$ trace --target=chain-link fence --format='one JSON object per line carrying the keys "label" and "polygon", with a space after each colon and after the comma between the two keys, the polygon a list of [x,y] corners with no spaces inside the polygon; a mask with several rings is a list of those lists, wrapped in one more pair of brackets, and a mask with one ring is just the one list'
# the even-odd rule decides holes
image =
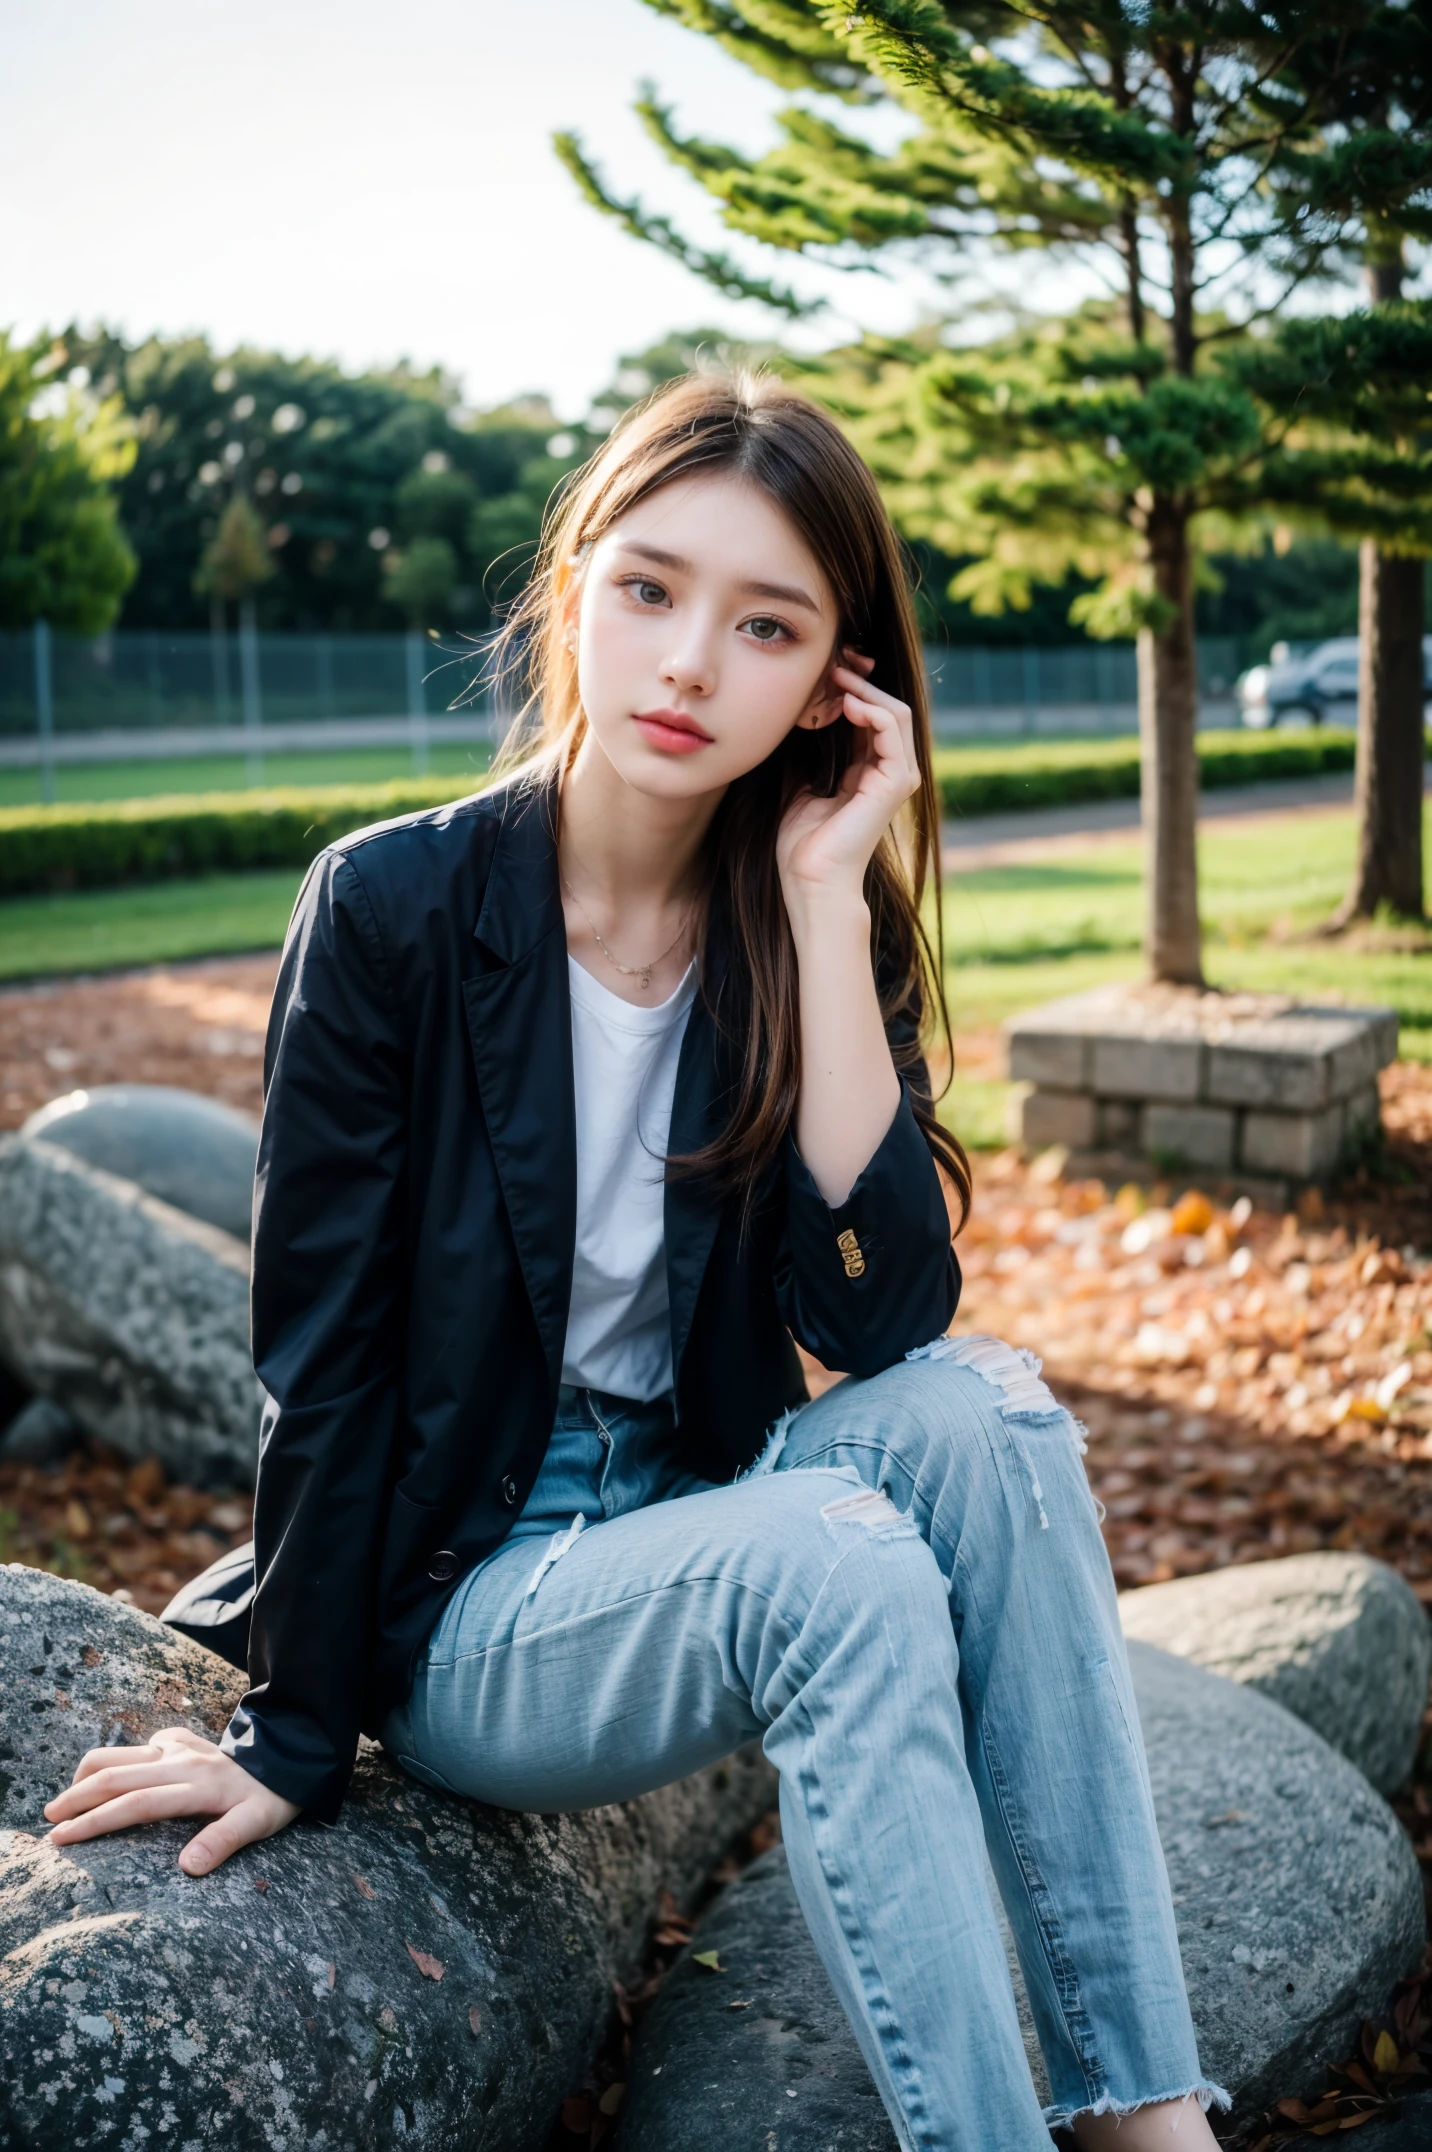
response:
{"label": "chain-link fence", "polygon": [[[483,649],[400,634],[215,633],[120,630],[90,639],[51,633],[41,629],[0,634],[0,741],[36,737],[42,727],[47,684],[50,725],[56,735],[224,729],[256,721],[265,728],[441,713],[471,690],[482,669]],[[476,708],[468,707],[469,720],[491,715],[485,691],[479,688]]]}
{"label": "chain-link fence", "polygon": [[[408,743],[421,766],[430,740],[491,739],[499,725],[482,643],[422,636],[120,630],[90,639],[54,633],[43,626],[0,634],[0,764],[38,767],[163,754],[249,753],[257,767],[262,752]],[[1088,643],[1064,648],[943,646],[926,651],[937,730],[944,737],[1023,732],[1119,732],[1136,724],[1136,671],[1133,645]],[[1235,641],[1206,640],[1198,647],[1205,714],[1227,715],[1238,653]]]}

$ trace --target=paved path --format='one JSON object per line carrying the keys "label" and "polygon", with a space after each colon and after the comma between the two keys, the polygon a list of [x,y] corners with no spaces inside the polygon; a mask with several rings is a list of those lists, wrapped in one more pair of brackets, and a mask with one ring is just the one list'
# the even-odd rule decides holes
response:
{"label": "paved path", "polygon": [[[1064,807],[947,820],[942,827],[943,864],[946,870],[956,872],[1054,857],[1105,842],[1123,842],[1139,827],[1140,803],[1136,798],[1089,801]],[[1338,772],[1309,778],[1208,790],[1201,796],[1200,827],[1234,818],[1283,819],[1350,803],[1353,792],[1352,772]]]}

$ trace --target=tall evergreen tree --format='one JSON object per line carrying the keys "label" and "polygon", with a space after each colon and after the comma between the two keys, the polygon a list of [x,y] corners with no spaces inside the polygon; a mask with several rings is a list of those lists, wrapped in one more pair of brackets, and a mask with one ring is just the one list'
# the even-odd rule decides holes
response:
{"label": "tall evergreen tree", "polygon": [[[1307,212],[1341,237],[1360,264],[1372,306],[1394,304],[1403,296],[1408,242],[1432,239],[1425,145],[1432,117],[1432,5],[1400,0],[1300,53],[1292,64],[1298,78],[1323,96],[1338,133],[1335,153],[1310,164],[1294,156],[1287,181],[1305,195]],[[1353,877],[1336,924],[1371,916],[1383,903],[1408,916],[1425,916],[1420,773],[1424,755],[1425,568],[1404,524],[1389,543],[1375,531],[1360,534],[1360,657],[1356,856]],[[1414,455],[1426,413],[1408,409],[1407,364],[1418,363],[1416,325],[1405,315],[1385,326],[1360,322],[1355,347],[1338,348],[1334,372],[1347,379],[1358,413],[1376,447]],[[1309,385],[1321,411],[1327,413],[1327,390]],[[1380,396],[1372,387],[1381,367]]]}
{"label": "tall evergreen tree", "polygon": [[[762,158],[680,133],[653,93],[638,108],[658,144],[718,202],[729,228],[774,247],[846,265],[911,255],[957,270],[976,248],[1053,250],[1102,270],[1120,292],[1117,315],[1085,316],[1064,339],[1031,330],[1004,380],[976,357],[924,351],[924,412],[946,413],[993,457],[1004,410],[1026,458],[1004,518],[993,479],[984,501],[986,527],[999,535],[982,585],[988,601],[1078,565],[1102,584],[1079,604],[1091,627],[1138,634],[1150,972],[1166,980],[1201,979],[1197,900],[1194,605],[1195,521],[1263,450],[1258,402],[1209,362],[1217,346],[1278,311],[1292,290],[1324,269],[1344,236],[1336,201],[1315,182],[1338,143],[1322,125],[1342,84],[1330,33],[1368,19],[1378,0],[1153,0],[1037,0],[1030,8],[973,0],[648,0],[801,98],[780,116],[780,143]],[[612,197],[575,140],[557,144],[586,191],[634,231],[704,266],[670,223]],[[1365,210],[1375,177],[1384,207],[1408,198],[1432,171],[1432,149],[1422,144],[1394,174],[1346,171],[1353,200]],[[832,116],[830,98],[894,111],[907,123],[898,140]],[[903,355],[886,345],[875,360],[889,382]],[[1304,78],[1298,62],[1316,46],[1322,59]],[[929,461],[950,472],[949,444]],[[724,256],[717,281],[735,289]]]}
{"label": "tall evergreen tree", "polygon": [[1357,784],[1358,843],[1353,882],[1335,923],[1369,916],[1384,903],[1403,915],[1423,917],[1422,807],[1424,744],[1423,588],[1426,556],[1432,555],[1432,302],[1398,301],[1326,321],[1288,321],[1276,337],[1229,354],[1228,367],[1285,428],[1284,438],[1252,482],[1258,496],[1326,531],[1360,540],[1360,700]]}

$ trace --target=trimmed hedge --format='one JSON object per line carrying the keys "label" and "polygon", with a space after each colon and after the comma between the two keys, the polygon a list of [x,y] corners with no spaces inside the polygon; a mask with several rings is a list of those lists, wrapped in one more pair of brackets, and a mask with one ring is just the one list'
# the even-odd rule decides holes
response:
{"label": "trimmed hedge", "polygon": [[0,895],[112,885],[235,870],[306,866],[325,846],[363,826],[462,797],[470,788],[450,776],[382,784],[279,789],[129,799],[123,801],[0,810]]}
{"label": "trimmed hedge", "polygon": [[[0,896],[100,886],[247,869],[306,866],[324,847],[363,826],[462,797],[469,788],[450,776],[390,783],[209,794],[0,810]],[[1093,742],[1028,741],[980,748],[938,748],[936,766],[944,812],[961,817],[1137,795],[1140,789],[1137,742],[1125,738]],[[1213,788],[1352,768],[1355,736],[1345,731],[1295,734],[1203,733],[1197,739],[1202,782]]]}
{"label": "trimmed hedge", "polygon": [[[1103,742],[1019,742],[1006,746],[937,749],[936,764],[944,813],[962,818],[1115,798],[1136,798],[1141,790],[1138,742],[1123,737]],[[1203,732],[1196,737],[1202,786],[1210,789],[1351,770],[1355,759],[1355,733],[1330,730],[1283,735],[1275,732]]]}

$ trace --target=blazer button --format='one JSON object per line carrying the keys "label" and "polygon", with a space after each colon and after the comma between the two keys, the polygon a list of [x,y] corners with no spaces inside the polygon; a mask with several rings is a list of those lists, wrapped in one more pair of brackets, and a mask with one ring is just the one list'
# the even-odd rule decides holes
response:
{"label": "blazer button", "polygon": [[506,1476],[501,1483],[501,1492],[505,1504],[510,1507],[516,1504],[518,1491],[515,1481],[511,1476]]}
{"label": "blazer button", "polygon": [[441,1583],[449,1581],[456,1575],[458,1566],[455,1554],[450,1550],[440,1550],[433,1555],[428,1574],[432,1580]]}

